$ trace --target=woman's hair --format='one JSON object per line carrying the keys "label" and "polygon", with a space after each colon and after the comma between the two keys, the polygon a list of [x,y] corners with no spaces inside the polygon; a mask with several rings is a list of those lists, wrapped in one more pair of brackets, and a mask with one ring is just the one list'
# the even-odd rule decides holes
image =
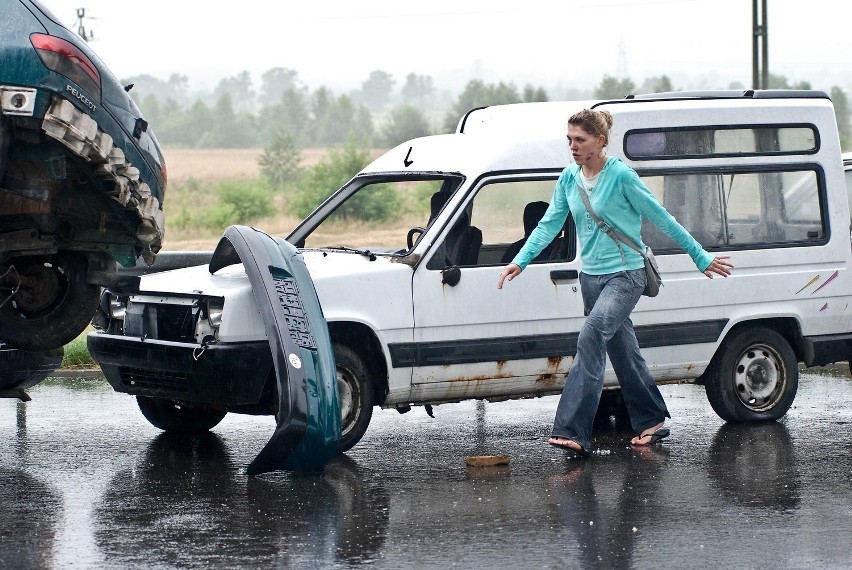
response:
{"label": "woman's hair", "polygon": [[570,116],[567,124],[577,126],[595,137],[603,135],[605,139],[605,145],[609,145],[609,136],[610,130],[613,124],[613,118],[609,111],[604,110],[599,111],[588,109],[584,109]]}

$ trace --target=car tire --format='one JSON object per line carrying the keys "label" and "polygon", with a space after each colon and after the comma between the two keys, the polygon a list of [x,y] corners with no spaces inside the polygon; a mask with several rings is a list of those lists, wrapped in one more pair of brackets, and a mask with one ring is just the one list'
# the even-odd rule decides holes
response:
{"label": "car tire", "polygon": [[170,400],[140,396],[136,396],[138,406],[143,415],[152,425],[166,432],[175,433],[195,434],[207,432],[220,423],[227,413],[226,411],[202,406],[184,406]]}
{"label": "car tire", "polygon": [[[33,351],[53,350],[68,344],[84,331],[94,315],[99,304],[100,286],[87,283],[87,261],[83,255],[66,252],[51,256],[37,256],[13,258],[5,265],[12,267],[24,280],[20,288],[0,309],[0,339],[15,348]],[[8,294],[5,287],[0,290],[1,302]]]}
{"label": "car tire", "polygon": [[375,401],[374,384],[370,371],[358,353],[347,346],[340,344],[334,344],[334,353],[336,364],[337,381],[341,412],[341,437],[338,449],[341,453],[347,451],[359,442],[365,433],[371,419]]}
{"label": "car tire", "polygon": [[791,406],[798,388],[798,366],[795,354],[788,340],[772,329],[761,327],[752,327],[739,330],[724,340],[710,365],[705,383],[707,397],[714,411],[724,420],[733,423],[775,420],[783,416]]}

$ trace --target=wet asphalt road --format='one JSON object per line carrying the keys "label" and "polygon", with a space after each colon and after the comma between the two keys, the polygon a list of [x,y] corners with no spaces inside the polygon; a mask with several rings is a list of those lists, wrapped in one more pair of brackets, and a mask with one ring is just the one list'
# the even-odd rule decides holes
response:
{"label": "wet asphalt road", "polygon": [[[561,452],[545,444],[556,403],[556,397],[491,404],[469,402],[435,407],[435,420],[418,407],[406,415],[379,409],[360,445],[328,466],[323,476],[277,474],[248,479],[243,469],[272,433],[273,419],[230,415],[207,437],[170,437],[147,424],[130,396],[113,393],[102,379],[51,379],[31,390],[31,403],[0,399],[0,568],[192,568],[347,567],[363,565],[380,568],[448,567],[599,568],[852,568],[852,380],[846,375],[804,374],[795,406],[781,422],[747,426],[726,426],[710,409],[701,386],[683,385],[662,387],[673,416],[671,439],[654,449],[633,450],[627,444],[631,433],[613,423],[598,430],[594,444],[597,452],[590,460],[567,460]],[[467,455],[510,454],[509,466],[472,469],[464,464]]]}

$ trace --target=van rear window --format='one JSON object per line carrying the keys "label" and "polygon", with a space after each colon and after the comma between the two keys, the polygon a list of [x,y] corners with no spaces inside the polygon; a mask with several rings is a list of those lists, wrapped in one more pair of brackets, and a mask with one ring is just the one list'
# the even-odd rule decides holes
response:
{"label": "van rear window", "polygon": [[[683,171],[661,174],[642,175],[642,180],[659,201],[705,248],[732,249],[786,244],[792,246],[819,245],[825,242],[827,235],[823,204],[820,198],[822,179],[817,171],[809,168],[797,169],[768,171],[689,172]],[[643,220],[642,240],[656,252],[680,251],[675,243],[648,221]]]}
{"label": "van rear window", "polygon": [[793,154],[809,154],[817,152],[819,142],[816,129],[811,125],[791,125],[787,126],[730,126],[641,130],[630,131],[624,136],[625,155],[634,160],[651,160],[688,157],[692,158]]}

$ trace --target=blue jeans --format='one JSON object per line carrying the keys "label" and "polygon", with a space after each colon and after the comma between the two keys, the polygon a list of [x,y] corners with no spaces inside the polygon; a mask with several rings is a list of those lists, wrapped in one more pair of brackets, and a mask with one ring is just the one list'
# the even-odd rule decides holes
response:
{"label": "blue jeans", "polygon": [[589,449],[594,420],[602,391],[607,353],[617,376],[633,429],[638,433],[663,421],[670,416],[661,393],[652,379],[646,363],[640,352],[630,316],[643,291],[646,279],[644,269],[601,275],[580,274],[580,284],[587,318],[578,338],[577,352],[557,407],[552,435],[570,439]]}

